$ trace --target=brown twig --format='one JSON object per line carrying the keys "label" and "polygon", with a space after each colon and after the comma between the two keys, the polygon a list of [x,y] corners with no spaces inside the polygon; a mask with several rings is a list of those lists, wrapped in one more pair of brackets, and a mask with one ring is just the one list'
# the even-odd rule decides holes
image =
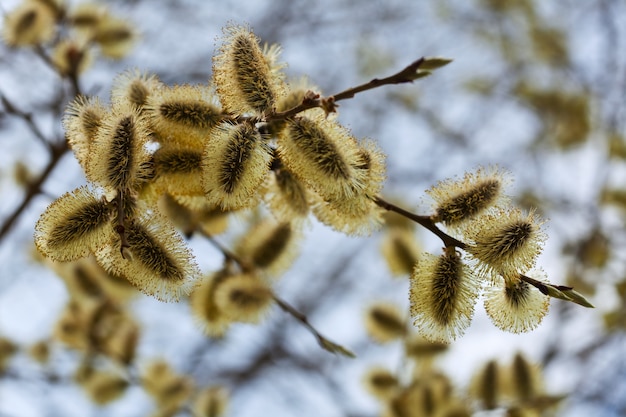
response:
{"label": "brown twig", "polygon": [[337,106],[335,103],[341,100],[352,98],[359,93],[386,85],[406,83],[412,82],[420,77],[418,75],[420,66],[424,63],[425,59],[423,56],[400,71],[390,76],[381,79],[375,78],[366,83],[345,90],[339,93],[326,97],[322,97],[318,94],[309,91],[305,96],[301,104],[282,112],[275,112],[266,116],[266,121],[272,121],[283,120],[294,116],[299,113],[312,108],[322,108],[327,113],[334,112]]}
{"label": "brown twig", "polygon": [[377,196],[374,201],[378,206],[388,211],[391,211],[401,215],[419,224],[440,238],[443,242],[445,247],[456,247],[460,249],[467,249],[467,244],[447,234],[437,227],[437,226],[430,216],[417,215],[399,207]]}

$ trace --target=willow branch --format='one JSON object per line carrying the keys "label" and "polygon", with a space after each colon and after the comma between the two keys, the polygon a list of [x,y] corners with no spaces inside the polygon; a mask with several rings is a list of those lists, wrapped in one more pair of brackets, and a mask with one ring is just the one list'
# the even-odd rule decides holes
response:
{"label": "willow branch", "polygon": [[284,120],[306,110],[314,108],[322,108],[328,113],[335,111],[337,106],[335,103],[342,100],[353,98],[356,94],[386,85],[409,83],[421,77],[419,70],[426,58],[422,57],[412,63],[400,71],[390,76],[381,79],[375,78],[366,83],[345,90],[336,94],[326,97],[322,97],[318,94],[310,92],[306,94],[301,104],[285,111],[281,112],[277,112],[267,115],[266,121]]}
{"label": "willow branch", "polygon": [[430,231],[441,239],[445,247],[456,247],[460,249],[467,249],[467,244],[447,234],[437,227],[436,223],[428,216],[417,215],[399,207],[379,197],[376,197],[373,202],[385,210],[394,212],[403,216],[419,224],[423,227]]}

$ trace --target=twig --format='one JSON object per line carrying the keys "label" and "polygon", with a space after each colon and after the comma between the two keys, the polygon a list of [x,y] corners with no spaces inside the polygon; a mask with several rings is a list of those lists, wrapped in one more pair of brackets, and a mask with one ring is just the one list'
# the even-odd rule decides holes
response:
{"label": "twig", "polygon": [[412,63],[397,73],[381,79],[375,78],[366,83],[345,90],[339,93],[326,97],[320,97],[320,95],[309,92],[306,94],[301,104],[282,112],[275,112],[266,116],[266,121],[272,121],[283,120],[293,116],[303,111],[314,108],[322,108],[327,113],[334,112],[337,106],[335,103],[341,100],[352,98],[359,93],[386,85],[406,83],[412,82],[420,77],[419,72],[420,67],[424,62],[426,58],[422,57]]}
{"label": "twig", "polygon": [[467,249],[467,244],[447,234],[437,227],[435,223],[430,216],[424,216],[415,214],[401,208],[377,196],[374,201],[377,205],[386,210],[394,212],[403,216],[419,224],[430,231],[437,236],[443,241],[445,247],[456,247],[460,249]]}
{"label": "twig", "polygon": [[322,348],[333,353],[338,353],[353,358],[357,356],[355,354],[342,346],[335,343],[329,340],[318,332],[310,323],[307,317],[275,294],[273,294],[273,299],[280,308],[292,316],[297,320],[313,334]]}

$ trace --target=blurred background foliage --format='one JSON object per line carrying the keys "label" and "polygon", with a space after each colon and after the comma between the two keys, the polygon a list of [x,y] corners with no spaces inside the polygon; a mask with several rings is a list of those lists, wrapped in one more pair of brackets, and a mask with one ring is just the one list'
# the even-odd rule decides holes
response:
{"label": "blurred background foliage", "polygon": [[[0,43],[0,142],[5,150],[0,155],[0,416],[200,415],[403,416],[521,415],[618,416],[626,414],[626,272],[625,268],[626,162],[626,3],[620,0],[543,2],[530,0],[414,1],[362,2],[353,0],[289,1],[113,0],[101,3],[115,19],[125,20],[133,35],[132,50],[107,52],[105,35],[89,47],[89,65],[74,73],[67,67],[70,26],[66,18],[57,35],[43,35],[41,46],[14,47]],[[419,213],[429,212],[423,191],[438,181],[484,165],[497,164],[513,173],[518,204],[536,208],[549,220],[549,242],[540,261],[552,282],[573,286],[597,307],[593,310],[554,300],[547,318],[536,332],[512,336],[496,330],[480,310],[464,337],[448,347],[424,343],[407,329],[407,271],[384,249],[389,239],[404,240],[405,258],[425,249],[436,251],[441,243],[420,229],[390,227],[367,238],[349,238],[316,223],[307,229],[297,259],[278,284],[276,292],[299,310],[318,331],[358,355],[353,359],[323,351],[298,320],[276,308],[258,325],[234,324],[222,339],[206,338],[194,323],[188,303],[166,304],[135,294],[128,285],[101,274],[88,260],[78,265],[49,265],[36,257],[32,242],[33,224],[51,200],[85,182],[80,170],[65,146],[60,120],[66,105],[79,92],[107,99],[114,76],[130,67],[156,74],[165,83],[207,83],[217,36],[227,22],[247,23],[264,42],[281,44],[289,77],[307,76],[325,95],[395,72],[421,56],[441,55],[455,59],[453,64],[414,85],[392,86],[370,91],[340,105],[339,118],[358,137],[374,138],[387,154],[387,182],[382,194]],[[196,236],[191,243],[203,271],[217,270],[224,255]],[[232,219],[219,241],[232,246],[254,220],[254,216]],[[2,0],[5,16],[19,6],[20,1]],[[33,0],[52,10],[62,3],[55,0]],[[75,302],[77,293],[91,302]]]}

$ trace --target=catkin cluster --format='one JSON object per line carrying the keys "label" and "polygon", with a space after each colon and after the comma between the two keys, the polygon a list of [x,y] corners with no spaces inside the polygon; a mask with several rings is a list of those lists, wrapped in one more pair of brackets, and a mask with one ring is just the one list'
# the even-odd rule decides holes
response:
{"label": "catkin cluster", "polygon": [[536,327],[547,312],[549,298],[527,282],[526,277],[541,282],[546,282],[545,274],[535,267],[536,260],[542,249],[545,235],[541,228],[542,222],[534,212],[525,213],[512,205],[503,190],[509,181],[505,172],[496,168],[481,168],[459,180],[442,181],[427,192],[434,202],[434,213],[430,219],[435,223],[440,223],[464,243],[445,247],[443,254],[438,256],[427,253],[418,256],[411,272],[411,288],[410,292],[411,312],[415,323],[427,338],[448,342],[459,337],[470,324],[477,299],[484,288],[484,302],[486,311],[496,326],[504,330],[517,333],[530,330]]}
{"label": "catkin cluster", "polygon": [[[213,61],[213,76],[206,85],[164,85],[155,76],[131,70],[116,77],[108,105],[95,97],[80,97],[68,106],[63,122],[69,144],[90,183],[60,197],[43,213],[35,228],[35,245],[44,256],[57,261],[73,261],[93,254],[98,264],[110,273],[123,277],[145,293],[165,301],[176,300],[196,289],[192,302],[196,315],[210,334],[220,334],[231,321],[255,321],[273,299],[268,278],[280,274],[293,258],[295,244],[310,213],[331,227],[350,234],[367,234],[381,224],[381,209],[372,201],[381,190],[384,177],[384,156],[372,141],[359,141],[321,109],[311,109],[286,118],[279,115],[301,103],[313,87],[302,81],[289,84],[281,71],[277,46],[261,48],[259,39],[246,27],[230,26],[225,29],[221,45]],[[258,222],[235,249],[239,269],[226,265],[223,271],[203,277],[183,237],[198,233],[210,236],[225,231],[228,214],[256,208],[263,204],[273,215],[274,219]]]}
{"label": "catkin cluster", "polygon": [[75,77],[87,69],[93,61],[95,55],[100,54],[105,57],[115,59],[123,58],[129,52],[137,37],[137,33],[129,22],[110,13],[104,5],[93,3],[83,3],[75,5],[67,4],[65,0],[23,0],[21,4],[4,16],[4,25],[2,29],[2,37],[6,44],[12,47],[44,47],[51,50],[49,61],[60,75]]}

